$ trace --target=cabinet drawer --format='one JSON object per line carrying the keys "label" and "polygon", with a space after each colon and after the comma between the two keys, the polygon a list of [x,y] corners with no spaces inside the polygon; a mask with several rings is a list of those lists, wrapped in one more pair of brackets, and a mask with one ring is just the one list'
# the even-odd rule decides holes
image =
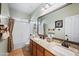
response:
{"label": "cabinet drawer", "polygon": [[37,44],[37,50],[38,50],[43,53],[44,49],[44,48]]}
{"label": "cabinet drawer", "polygon": [[32,49],[33,53],[32,51],[33,56],[36,56],[36,46],[33,45],[33,51]]}

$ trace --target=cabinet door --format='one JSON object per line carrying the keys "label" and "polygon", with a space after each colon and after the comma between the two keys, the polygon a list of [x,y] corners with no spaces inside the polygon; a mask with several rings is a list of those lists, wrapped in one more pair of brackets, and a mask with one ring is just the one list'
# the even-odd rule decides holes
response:
{"label": "cabinet door", "polygon": [[33,51],[32,49],[33,55],[34,56],[36,56],[36,46],[33,45]]}
{"label": "cabinet door", "polygon": [[38,50],[42,52],[44,51],[44,48],[38,44],[37,45],[37,50]]}
{"label": "cabinet door", "polygon": [[33,55],[33,51],[32,53],[33,49],[32,40],[30,38],[30,49],[31,55]]}
{"label": "cabinet door", "polygon": [[44,54],[44,48],[37,44],[37,56],[43,56]]}
{"label": "cabinet door", "polygon": [[41,51],[37,49],[37,56],[43,56],[43,52],[41,52]]}
{"label": "cabinet door", "polygon": [[37,51],[36,46],[37,45],[33,40],[32,43],[32,47],[33,51],[32,49],[33,56],[36,56],[36,49]]}
{"label": "cabinet door", "polygon": [[51,53],[47,50],[45,50],[45,56],[55,56],[55,55]]}

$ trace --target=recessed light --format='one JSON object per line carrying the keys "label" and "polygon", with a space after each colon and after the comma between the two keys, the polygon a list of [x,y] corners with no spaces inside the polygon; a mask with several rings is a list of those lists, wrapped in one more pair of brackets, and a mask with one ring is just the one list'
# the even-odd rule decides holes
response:
{"label": "recessed light", "polygon": [[46,9],[50,7],[48,3],[45,5],[45,7]]}
{"label": "recessed light", "polygon": [[46,9],[43,7],[40,9],[44,11]]}
{"label": "recessed light", "polygon": [[56,3],[46,3],[44,4],[46,5],[42,6],[41,10],[43,10],[43,11],[49,8]]}
{"label": "recessed light", "polygon": [[56,3],[49,3],[49,6],[51,6],[55,4]]}

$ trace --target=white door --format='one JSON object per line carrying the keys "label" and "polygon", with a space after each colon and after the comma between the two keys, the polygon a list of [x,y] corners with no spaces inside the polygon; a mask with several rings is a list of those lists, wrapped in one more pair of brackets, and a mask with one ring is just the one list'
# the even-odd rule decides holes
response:
{"label": "white door", "polygon": [[14,48],[15,49],[24,47],[27,42],[29,42],[30,29],[30,27],[29,23],[25,22],[17,21],[15,21],[13,32],[13,36]]}

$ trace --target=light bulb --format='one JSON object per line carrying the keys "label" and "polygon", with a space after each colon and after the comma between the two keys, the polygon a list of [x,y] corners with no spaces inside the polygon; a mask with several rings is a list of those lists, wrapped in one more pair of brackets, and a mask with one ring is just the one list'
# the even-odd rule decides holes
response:
{"label": "light bulb", "polygon": [[43,7],[40,9],[44,11],[46,9]]}
{"label": "light bulb", "polygon": [[46,9],[50,7],[49,4],[46,4],[45,7]]}

